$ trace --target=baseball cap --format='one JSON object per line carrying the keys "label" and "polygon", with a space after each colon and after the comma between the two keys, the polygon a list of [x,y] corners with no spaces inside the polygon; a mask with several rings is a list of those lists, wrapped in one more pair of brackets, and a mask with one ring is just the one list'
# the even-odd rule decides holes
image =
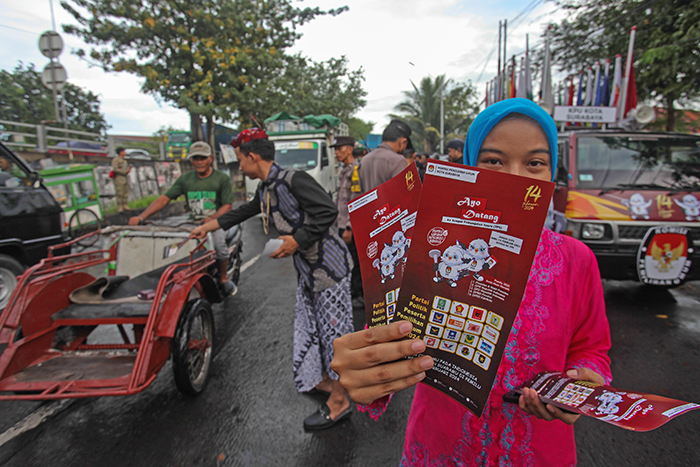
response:
{"label": "baseball cap", "polygon": [[191,144],[188,153],[188,158],[195,156],[212,156],[212,151],[210,145],[202,141],[198,141]]}
{"label": "baseball cap", "polygon": [[349,146],[354,147],[355,145],[355,140],[353,137],[345,136],[339,136],[334,139],[333,144],[329,147],[334,148],[344,146]]}
{"label": "baseball cap", "polygon": [[459,151],[463,151],[464,147],[464,143],[465,142],[460,139],[455,138],[447,142],[445,146],[445,149],[454,149]]}

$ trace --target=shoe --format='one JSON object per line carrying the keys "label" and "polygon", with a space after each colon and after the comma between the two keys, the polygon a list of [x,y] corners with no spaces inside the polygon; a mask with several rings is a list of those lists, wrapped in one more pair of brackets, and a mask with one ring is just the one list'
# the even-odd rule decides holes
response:
{"label": "shoe", "polygon": [[220,292],[224,298],[227,297],[236,295],[238,291],[236,284],[229,280],[229,281],[219,284],[219,288]]}
{"label": "shoe", "polygon": [[304,428],[311,431],[318,430],[323,430],[331,427],[337,423],[349,417],[352,413],[352,405],[338,416],[335,420],[330,418],[330,408],[324,403],[316,412],[309,416],[304,421]]}
{"label": "shoe", "polygon": [[354,298],[353,297],[351,302],[353,308],[364,308],[365,306],[365,302],[363,297],[362,296],[358,296]]}
{"label": "shoe", "polygon": [[328,396],[331,394],[330,393],[316,388],[312,388],[312,389],[306,392],[305,393],[305,394],[312,395],[323,395]]}

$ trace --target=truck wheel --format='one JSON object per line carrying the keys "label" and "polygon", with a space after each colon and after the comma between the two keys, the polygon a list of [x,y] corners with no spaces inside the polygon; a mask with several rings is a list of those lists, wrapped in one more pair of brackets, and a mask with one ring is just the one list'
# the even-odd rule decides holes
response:
{"label": "truck wheel", "polygon": [[172,344],[173,371],[176,385],[181,392],[187,395],[197,395],[202,392],[208,381],[214,348],[214,322],[213,313],[210,305],[205,299],[195,299],[186,303],[180,315]]}
{"label": "truck wheel", "polygon": [[20,275],[24,270],[21,264],[11,257],[7,255],[0,255],[0,310],[3,310],[9,301],[9,299],[17,283],[16,276]]}

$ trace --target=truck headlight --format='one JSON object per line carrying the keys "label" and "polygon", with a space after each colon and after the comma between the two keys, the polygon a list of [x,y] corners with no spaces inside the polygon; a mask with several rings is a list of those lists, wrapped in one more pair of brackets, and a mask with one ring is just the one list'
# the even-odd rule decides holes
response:
{"label": "truck headlight", "polygon": [[585,240],[599,240],[605,238],[605,226],[602,224],[585,223],[582,227],[581,234],[581,238]]}

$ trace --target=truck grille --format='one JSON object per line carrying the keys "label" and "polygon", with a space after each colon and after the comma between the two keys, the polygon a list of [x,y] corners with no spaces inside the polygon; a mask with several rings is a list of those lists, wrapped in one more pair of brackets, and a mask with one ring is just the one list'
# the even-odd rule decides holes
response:
{"label": "truck grille", "polygon": [[[619,238],[623,240],[637,240],[641,241],[651,226],[649,225],[618,225],[618,230]],[[691,233],[693,241],[696,242],[700,239],[700,227],[691,227]]]}

